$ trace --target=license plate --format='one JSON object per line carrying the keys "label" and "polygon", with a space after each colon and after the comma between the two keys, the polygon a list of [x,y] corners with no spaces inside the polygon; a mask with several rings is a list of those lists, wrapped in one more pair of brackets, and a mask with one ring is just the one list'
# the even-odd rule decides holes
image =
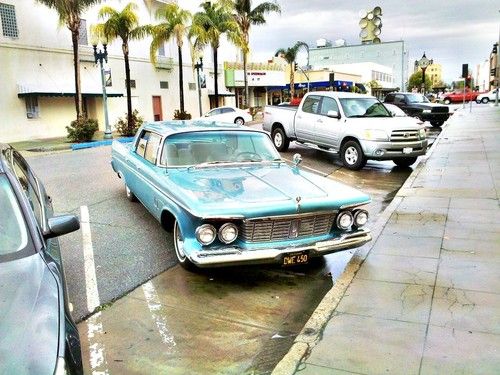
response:
{"label": "license plate", "polygon": [[285,266],[289,266],[301,264],[307,264],[309,259],[309,255],[307,251],[302,252],[290,253],[283,256],[283,265]]}
{"label": "license plate", "polygon": [[410,147],[405,147],[404,149],[403,147],[403,152],[404,154],[408,154],[412,152],[414,150]]}

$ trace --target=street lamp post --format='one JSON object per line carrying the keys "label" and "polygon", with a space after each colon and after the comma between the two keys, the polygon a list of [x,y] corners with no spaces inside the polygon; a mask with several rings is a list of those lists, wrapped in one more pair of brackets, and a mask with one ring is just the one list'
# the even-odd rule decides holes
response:
{"label": "street lamp post", "polygon": [[427,57],[426,58],[425,51],[421,59],[417,61],[418,66],[422,69],[422,81],[423,93],[425,96],[425,72],[428,66],[432,64],[433,62],[432,58],[430,61]]}
{"label": "street lamp post", "polygon": [[201,94],[201,87],[200,74],[200,70],[203,71],[203,64],[202,57],[200,57],[199,60],[199,62],[194,65],[195,68],[197,72],[198,90],[198,96],[199,106],[200,118],[203,114],[202,113]]}
{"label": "street lamp post", "polygon": [[103,50],[97,48],[97,43],[93,44],[93,48],[95,61],[96,65],[99,61],[101,73],[102,90],[103,102],[104,114],[105,128],[104,139],[111,139],[113,138],[108,116],[107,103],[106,85],[105,78],[104,65],[103,60],[107,63],[108,59],[107,47],[107,43],[102,42]]}

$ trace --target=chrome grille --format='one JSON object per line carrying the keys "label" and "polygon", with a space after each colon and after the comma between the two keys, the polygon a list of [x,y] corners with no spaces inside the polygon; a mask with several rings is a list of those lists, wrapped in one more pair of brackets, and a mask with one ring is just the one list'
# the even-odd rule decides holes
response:
{"label": "chrome grille", "polygon": [[418,134],[418,130],[393,130],[391,134],[391,142],[405,142],[418,141],[419,139]]}
{"label": "chrome grille", "polygon": [[241,235],[244,241],[249,242],[281,241],[310,236],[324,235],[330,231],[335,217],[335,212],[329,213],[296,215],[253,219],[245,220],[242,225],[241,231]]}

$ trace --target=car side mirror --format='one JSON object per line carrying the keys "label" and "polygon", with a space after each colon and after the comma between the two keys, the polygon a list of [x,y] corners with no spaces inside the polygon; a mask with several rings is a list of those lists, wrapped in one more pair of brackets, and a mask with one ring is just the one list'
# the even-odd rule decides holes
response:
{"label": "car side mirror", "polygon": [[335,118],[340,119],[340,115],[338,111],[330,110],[327,112],[327,116],[331,118]]}
{"label": "car side mirror", "polygon": [[391,117],[396,117],[396,113],[394,111],[390,111],[390,114],[393,116]]}
{"label": "car side mirror", "polygon": [[300,154],[299,153],[295,153],[297,154],[294,154],[293,158],[293,162],[295,166],[297,166],[302,162],[302,158]]}
{"label": "car side mirror", "polygon": [[52,217],[48,219],[48,230],[44,234],[44,238],[47,239],[56,237],[76,231],[80,228],[80,223],[78,218],[74,215],[66,214]]}

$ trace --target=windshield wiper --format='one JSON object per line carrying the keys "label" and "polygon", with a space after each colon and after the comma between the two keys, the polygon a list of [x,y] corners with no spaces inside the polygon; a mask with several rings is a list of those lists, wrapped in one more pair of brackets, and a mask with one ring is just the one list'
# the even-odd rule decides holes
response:
{"label": "windshield wiper", "polygon": [[368,117],[365,115],[352,115],[347,117],[351,118],[359,118]]}

